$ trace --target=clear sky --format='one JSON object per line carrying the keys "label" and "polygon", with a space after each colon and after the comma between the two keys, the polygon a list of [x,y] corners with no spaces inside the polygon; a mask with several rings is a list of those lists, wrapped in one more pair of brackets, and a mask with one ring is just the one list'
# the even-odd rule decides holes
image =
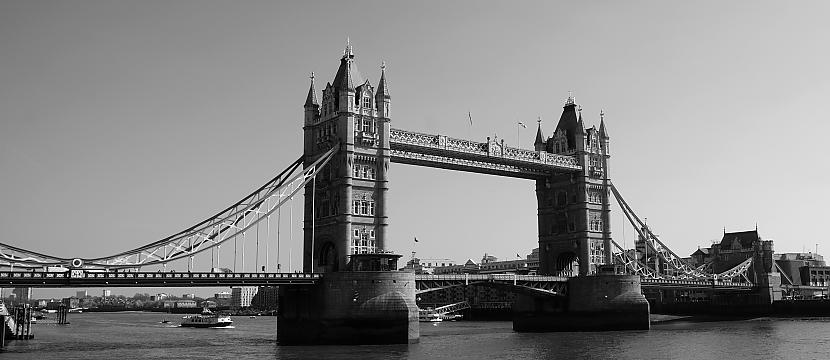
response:
{"label": "clear sky", "polygon": [[[301,154],[303,108],[311,70],[317,74],[318,90],[333,78],[348,36],[354,46],[357,67],[376,85],[382,61],[386,61],[394,128],[480,140],[495,134],[515,146],[518,120],[530,126],[519,131],[519,146],[531,148],[539,115],[546,137],[554,128],[569,90],[583,108],[587,126],[597,125],[603,108],[612,143],[611,178],[634,208],[675,252],[685,255],[720,238],[723,232],[758,229],[781,252],[812,250],[830,254],[830,240],[822,232],[830,196],[825,184],[829,175],[827,103],[830,98],[830,6],[827,2],[719,1],[556,1],[350,2],[250,1],[0,1],[0,242],[58,256],[93,258],[131,249],[182,230],[240,199],[282,170]],[[480,259],[485,252],[506,260],[530,252],[537,244],[534,184],[530,181],[393,164],[390,175],[391,249],[408,257],[413,249],[420,258]],[[616,208],[612,220],[614,239],[631,245],[634,235]],[[299,227],[295,228],[294,246],[286,241],[289,224],[283,221],[281,262],[288,264],[288,246],[293,248],[293,266],[298,269]]]}

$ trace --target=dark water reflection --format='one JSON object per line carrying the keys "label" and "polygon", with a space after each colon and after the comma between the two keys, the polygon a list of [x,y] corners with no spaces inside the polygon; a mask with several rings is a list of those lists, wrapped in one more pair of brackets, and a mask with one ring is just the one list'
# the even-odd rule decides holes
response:
{"label": "dark water reflection", "polygon": [[759,319],[742,321],[693,323],[676,322],[656,325],[649,331],[564,333],[513,333],[510,322],[448,322],[435,325],[422,323],[420,344],[409,345],[367,346],[307,346],[285,347],[275,345],[276,323],[272,317],[250,318],[237,316],[234,329],[187,329],[160,324],[161,315],[148,313],[91,313],[87,314],[72,314],[71,325],[65,327],[45,322],[36,325],[36,339],[32,341],[15,341],[0,355],[0,359],[156,359],[163,358],[186,359],[485,359],[778,359],[830,359],[830,318],[796,319]]}

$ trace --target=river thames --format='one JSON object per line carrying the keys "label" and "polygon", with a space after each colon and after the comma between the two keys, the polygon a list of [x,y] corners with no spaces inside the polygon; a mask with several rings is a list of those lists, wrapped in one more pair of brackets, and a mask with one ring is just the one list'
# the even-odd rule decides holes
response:
{"label": "river thames", "polygon": [[[420,344],[377,346],[276,346],[276,317],[234,317],[234,327],[223,329],[195,329],[160,323],[164,314],[135,312],[70,314],[70,325],[58,326],[51,319],[43,320],[33,326],[37,338],[27,341],[10,341],[0,357],[6,359],[301,359],[569,359],[777,359],[830,359],[830,318],[808,318],[790,319],[768,318],[722,322],[673,322],[657,324],[649,331],[563,333],[514,333],[510,321],[421,323]],[[167,316],[175,323],[178,316]]]}

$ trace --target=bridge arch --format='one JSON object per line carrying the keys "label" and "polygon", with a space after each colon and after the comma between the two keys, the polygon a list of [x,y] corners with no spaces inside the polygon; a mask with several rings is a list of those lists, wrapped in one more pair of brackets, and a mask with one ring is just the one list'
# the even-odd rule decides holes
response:
{"label": "bridge arch", "polygon": [[319,264],[323,271],[324,272],[334,272],[339,271],[338,251],[335,245],[332,241],[325,241],[321,247],[320,254],[320,260]]}
{"label": "bridge arch", "polygon": [[555,274],[562,276],[574,276],[579,274],[579,260],[577,254],[573,252],[569,251],[560,253],[556,256],[555,267]]}

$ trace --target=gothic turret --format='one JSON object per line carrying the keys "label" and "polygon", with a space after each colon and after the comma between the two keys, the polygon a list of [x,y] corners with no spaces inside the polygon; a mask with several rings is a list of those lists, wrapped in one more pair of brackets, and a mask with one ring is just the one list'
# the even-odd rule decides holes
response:
{"label": "gothic turret", "polygon": [[[555,130],[554,135],[561,134],[558,136],[563,136],[566,141],[566,146],[561,146],[559,150],[554,151],[559,152],[562,150],[580,150],[584,149],[584,128],[580,119],[577,113],[577,108],[573,96],[569,96],[563,108],[562,114]],[[566,149],[560,149],[564,147]]]}
{"label": "gothic turret", "polygon": [[333,81],[332,86],[336,93],[335,97],[338,99],[337,110],[351,112],[354,108],[355,84],[362,85],[364,82],[354,64],[354,53],[349,41],[347,41],[346,48],[340,62],[340,65]]}
{"label": "gothic turret", "polygon": [[601,119],[599,131],[599,134],[601,138],[606,140],[610,138],[607,132],[604,121],[604,111],[601,111],[600,114]]}
{"label": "gothic turret", "polygon": [[603,147],[603,151],[605,155],[610,155],[610,150],[609,146],[610,142],[610,137],[608,134],[604,121],[604,111],[600,112],[601,123],[600,121],[599,136]]}
{"label": "gothic turret", "polygon": [[534,149],[537,151],[545,151],[546,147],[543,133],[541,129],[541,119],[537,120],[538,126],[536,136],[534,143]]}
{"label": "gothic turret", "polygon": [[310,86],[304,106],[305,112],[305,125],[310,125],[314,124],[320,115],[320,108],[319,104],[317,100],[316,93],[314,85],[314,73],[312,72],[310,77],[311,81]]}
{"label": "gothic turret", "polygon": [[385,76],[385,62],[383,62],[381,66],[381,74],[376,94],[375,95],[376,107],[378,112],[378,116],[382,118],[389,118],[390,102],[391,98],[388,91],[388,87]]}

